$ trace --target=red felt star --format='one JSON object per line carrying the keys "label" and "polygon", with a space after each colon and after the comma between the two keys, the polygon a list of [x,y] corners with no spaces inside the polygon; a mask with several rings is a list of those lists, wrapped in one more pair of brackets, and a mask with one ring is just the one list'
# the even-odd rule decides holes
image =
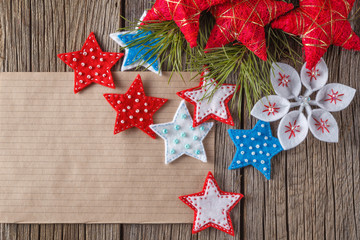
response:
{"label": "red felt star", "polygon": [[229,0],[227,3],[213,7],[211,11],[216,19],[216,23],[207,42],[206,49],[212,48],[221,47],[236,40],[243,44],[256,55],[263,60],[267,60],[265,34],[264,27],[274,19],[292,9],[294,5],[280,1],[268,0]]}
{"label": "red felt star", "polygon": [[111,67],[125,54],[119,53],[103,52],[100,47],[96,40],[94,33],[92,32],[88,37],[85,43],[80,51],[58,54],[58,57],[75,71],[75,79],[74,92],[76,93],[80,91],[94,82],[107,87],[115,88],[113,81],[112,75],[110,71]]}
{"label": "red felt star", "polygon": [[235,125],[232,118],[228,107],[228,103],[232,98],[236,90],[236,85],[232,84],[223,84],[219,87],[217,82],[213,79],[205,78],[203,72],[203,76],[200,80],[199,86],[181,91],[177,93],[178,96],[184,99],[189,102],[195,106],[194,111],[193,127],[195,127],[210,119],[214,119],[216,120],[232,126]]}
{"label": "red felt star", "polygon": [[144,90],[142,81],[140,75],[138,75],[128,90],[125,94],[104,94],[104,96],[107,100],[117,112],[116,122],[115,123],[114,134],[118,133],[132,127],[136,127],[140,129],[153,138],[157,135],[150,129],[149,125],[153,124],[153,114],[168,100],[166,99],[146,96]]}
{"label": "red felt star", "polygon": [[225,2],[227,0],[157,0],[151,10],[149,10],[147,14],[143,20],[143,22],[150,21],[157,21],[155,20],[165,21],[174,20],[179,27],[185,38],[189,43],[191,47],[195,47],[197,44],[197,39],[199,28],[199,23],[200,13],[205,10],[212,6]]}
{"label": "red felt star", "polygon": [[300,7],[275,20],[272,24],[272,28],[278,28],[288,33],[301,36],[303,45],[308,69],[313,69],[331,44],[342,47],[346,49],[360,50],[360,39],[353,31],[350,24],[346,18],[351,10],[355,0],[300,0]]}
{"label": "red felt star", "polygon": [[206,179],[202,192],[182,196],[178,197],[187,205],[194,210],[194,221],[193,226],[192,233],[196,233],[201,231],[209,227],[213,227],[232,235],[234,235],[234,232],[230,216],[230,212],[240,200],[243,196],[242,194],[229,192],[225,192],[220,190],[216,181],[211,172],[209,172]]}

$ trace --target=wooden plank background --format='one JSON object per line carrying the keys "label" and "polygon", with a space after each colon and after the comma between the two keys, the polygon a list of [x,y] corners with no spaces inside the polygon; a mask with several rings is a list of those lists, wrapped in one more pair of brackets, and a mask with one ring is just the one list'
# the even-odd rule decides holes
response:
{"label": "wooden plank background", "polygon": [[[306,141],[297,148],[280,154],[272,160],[272,180],[268,181],[257,171],[250,166],[242,170],[230,171],[226,169],[234,154],[235,148],[227,135],[228,126],[216,123],[216,144],[217,145],[215,175],[222,190],[244,193],[245,197],[231,213],[236,235],[233,237],[215,229],[209,229],[196,235],[191,235],[191,224],[144,225],[98,224],[27,224],[23,225],[13,224],[0,224],[0,239],[18,239],[22,240],[55,239],[89,240],[96,239],[106,240],[127,239],[267,239],[360,239],[360,176],[359,155],[360,99],[358,93],[349,108],[334,115],[338,122],[341,134],[339,144],[329,144],[318,141],[310,134]],[[105,51],[117,51],[119,46],[107,36],[125,24],[120,15],[133,20],[140,17],[144,9],[150,8],[152,1],[148,0],[0,0],[0,71],[72,71],[57,58],[56,54],[80,49],[89,33],[94,31],[101,46]],[[325,56],[329,69],[329,82],[342,82],[360,91],[360,53],[345,51],[332,45]],[[249,119],[245,114],[240,120],[234,111],[236,127],[250,129],[254,124],[254,119]],[[360,17],[352,23],[356,33],[360,35]],[[119,63],[112,69],[119,70]],[[234,82],[235,78],[228,81]]]}

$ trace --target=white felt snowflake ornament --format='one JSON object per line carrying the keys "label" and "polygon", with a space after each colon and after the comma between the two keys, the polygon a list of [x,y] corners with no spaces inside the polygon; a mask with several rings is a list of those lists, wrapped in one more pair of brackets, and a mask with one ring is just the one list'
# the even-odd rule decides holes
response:
{"label": "white felt snowflake ornament", "polygon": [[[326,84],[328,79],[328,69],[326,64],[322,58],[317,65],[312,70],[308,70],[305,63],[301,70],[300,77],[295,69],[286,64],[280,63],[274,63],[271,72],[271,81],[277,95],[271,95],[263,98],[256,103],[251,112],[254,117],[267,122],[271,122],[281,119],[278,128],[278,137],[282,146],[285,150],[298,146],[306,137],[309,129],[315,137],[322,141],[329,142],[338,142],[338,126],[336,121],[330,112],[340,111],[347,107],[353,99],[356,90],[350,87],[336,83]],[[301,82],[306,89],[304,95],[299,95],[301,90]],[[309,97],[316,91],[318,91],[314,100]],[[299,109],[289,112],[290,108],[299,107]],[[302,113],[305,108],[307,117]],[[312,106],[317,106],[317,109],[312,109]]]}

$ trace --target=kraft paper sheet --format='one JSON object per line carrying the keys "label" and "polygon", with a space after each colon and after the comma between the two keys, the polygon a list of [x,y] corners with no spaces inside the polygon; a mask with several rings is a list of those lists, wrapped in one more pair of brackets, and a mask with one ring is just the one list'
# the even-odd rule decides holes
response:
{"label": "kraft paper sheet", "polygon": [[[77,94],[73,94],[73,73],[0,73],[0,222],[5,223],[192,223],[194,212],[179,200],[178,196],[201,191],[207,172],[214,169],[214,126],[204,142],[208,158],[208,163],[184,156],[168,165],[164,164],[164,142],[159,136],[155,141],[136,127],[113,135],[116,112],[102,95],[106,93],[125,93],[139,72],[113,72],[116,90],[93,84]],[[160,77],[150,72],[141,72],[146,95],[170,99],[154,116],[154,123],[161,123],[171,121],[181,100],[175,92],[198,85],[198,79],[189,83],[190,73],[184,73],[185,81],[175,75],[168,85],[169,72]],[[188,103],[191,112],[193,107]]]}

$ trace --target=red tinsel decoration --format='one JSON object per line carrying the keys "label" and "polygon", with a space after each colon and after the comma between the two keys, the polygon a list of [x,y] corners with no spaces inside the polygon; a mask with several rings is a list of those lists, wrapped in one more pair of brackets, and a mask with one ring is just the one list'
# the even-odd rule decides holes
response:
{"label": "red tinsel decoration", "polygon": [[279,18],[272,23],[272,28],[277,28],[289,33],[301,36],[304,47],[305,57],[307,63],[306,68],[311,69],[315,66],[331,44],[351,50],[360,50],[360,39],[353,31],[347,17],[352,8],[355,0],[300,0],[300,7]]}
{"label": "red tinsel decoration", "polygon": [[267,61],[265,33],[264,27],[274,19],[292,9],[293,9],[293,5],[285,2],[270,0],[230,0],[226,3],[213,7],[211,11],[217,21],[212,31],[206,46],[206,49],[221,47],[236,40],[240,42],[260,58]]}
{"label": "red tinsel decoration", "polygon": [[212,6],[223,3],[227,0],[157,0],[151,10],[149,10],[147,14],[143,20],[143,22],[150,21],[158,21],[156,20],[165,21],[174,20],[179,27],[181,31],[190,45],[191,48],[197,46],[197,40],[199,28],[199,23],[200,13],[205,10]]}

